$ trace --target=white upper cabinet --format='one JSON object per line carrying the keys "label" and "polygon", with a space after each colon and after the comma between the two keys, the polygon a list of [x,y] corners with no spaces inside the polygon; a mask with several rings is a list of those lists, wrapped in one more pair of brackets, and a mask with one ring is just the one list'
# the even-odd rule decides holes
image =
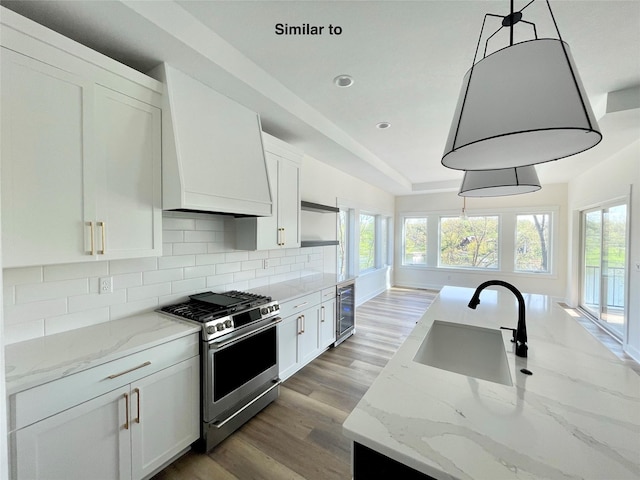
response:
{"label": "white upper cabinet", "polygon": [[154,80],[3,9],[1,69],[2,242],[3,267],[13,267],[161,255],[161,84]]}
{"label": "white upper cabinet", "polygon": [[300,167],[303,155],[293,147],[267,134],[263,133],[264,144],[269,182],[273,199],[273,213],[272,217],[246,218],[236,218],[236,248],[246,250],[263,250],[283,248],[292,248],[300,246]]}

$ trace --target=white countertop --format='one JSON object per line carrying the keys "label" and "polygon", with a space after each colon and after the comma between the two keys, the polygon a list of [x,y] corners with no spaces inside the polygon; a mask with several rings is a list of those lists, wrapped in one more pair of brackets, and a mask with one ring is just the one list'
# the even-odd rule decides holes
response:
{"label": "white countertop", "polygon": [[[453,373],[414,362],[413,357],[435,319],[494,328],[502,326],[515,328],[517,323],[517,303],[512,293],[502,287],[491,287],[482,292],[477,310],[466,308],[474,289],[445,287],[344,423],[343,429],[346,436],[387,456],[438,479],[471,479],[476,480],[552,478],[573,479],[640,479],[640,377],[610,352],[547,296],[525,294],[529,355],[526,359],[514,356],[510,331],[502,333],[514,385],[508,386]],[[526,367],[533,372],[532,376],[523,375],[519,370]]]}
{"label": "white countertop", "polygon": [[355,280],[355,277],[349,277],[345,278],[335,274],[315,274],[302,277],[298,279],[277,283],[251,289],[250,292],[271,297],[281,303],[287,301],[327,288],[334,287],[339,284]]}
{"label": "white countertop", "polygon": [[5,347],[6,386],[7,396],[16,393],[146,349],[199,331],[201,327],[156,313],[152,312],[122,319],[9,345]]}

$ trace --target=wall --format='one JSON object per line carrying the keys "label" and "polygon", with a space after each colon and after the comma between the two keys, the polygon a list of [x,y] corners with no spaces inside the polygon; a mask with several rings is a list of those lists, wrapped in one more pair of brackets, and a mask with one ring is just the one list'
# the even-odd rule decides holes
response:
{"label": "wall", "polygon": [[[395,267],[394,284],[400,286],[438,289],[445,285],[474,287],[486,280],[496,278],[514,283],[522,292],[545,294],[564,299],[566,287],[567,221],[567,184],[553,184],[544,186],[537,192],[517,196],[486,198],[467,198],[466,203],[467,214],[490,212],[495,212],[500,209],[508,210],[544,207],[557,209],[554,249],[553,275],[517,274],[506,272],[487,272],[472,270],[408,267],[402,267],[402,216],[408,214],[422,214],[432,212],[460,215],[463,204],[463,198],[452,192],[396,197],[395,258]],[[503,236],[504,243],[508,245],[508,240]]]}
{"label": "wall", "polygon": [[[393,195],[321,162],[309,156],[303,157],[301,196],[302,200],[333,206],[347,206],[356,210],[356,216],[360,210],[386,215],[393,216],[395,199]],[[391,267],[385,267],[359,276],[356,282],[356,306],[390,287]],[[302,236],[312,239],[320,238],[328,228],[335,234],[336,228],[336,220],[335,215],[303,212],[302,219]],[[324,259],[326,271],[335,272],[337,261],[335,247],[328,251],[325,247]]]}
{"label": "wall", "polygon": [[[250,252],[233,250],[235,231],[232,217],[214,215],[165,212],[163,219],[163,256],[157,257],[8,269],[4,269],[4,309],[5,343],[10,343],[121,318],[185,299],[187,295],[207,290],[222,291],[234,289],[242,290],[291,279],[323,270],[323,248],[297,248]],[[114,293],[98,294],[98,279],[103,276],[113,276]],[[270,259],[268,269],[263,268],[264,258]]]}
{"label": "wall", "polygon": [[628,303],[628,333],[624,342],[623,349],[640,362],[640,288],[640,270],[635,267],[636,263],[640,263],[640,139],[613,156],[604,160],[571,181],[568,190],[568,204],[571,214],[569,221],[569,236],[570,254],[568,260],[569,280],[566,296],[572,306],[578,305],[580,288],[580,211],[616,199],[630,196]]}

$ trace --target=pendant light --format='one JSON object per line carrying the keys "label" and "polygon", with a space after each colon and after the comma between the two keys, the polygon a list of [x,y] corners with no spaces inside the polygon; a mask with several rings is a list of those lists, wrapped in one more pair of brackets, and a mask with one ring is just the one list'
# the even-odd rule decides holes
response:
{"label": "pendant light", "polygon": [[525,166],[523,167],[511,168],[492,170],[469,171],[465,172],[461,187],[459,192],[459,196],[468,197],[492,197],[514,195],[528,193],[540,190],[541,186],[534,166]]}
{"label": "pendant light", "polygon": [[[559,159],[587,150],[600,142],[602,136],[567,44],[562,40],[548,0],[547,5],[559,39],[537,37],[536,25],[522,19],[522,13],[534,0],[515,13],[511,1],[511,13],[506,16],[486,14],[478,41],[473,65],[464,78],[442,160],[444,167],[466,171],[498,169],[531,165]],[[502,18],[502,26],[510,29],[510,45],[491,54],[485,56],[475,63],[487,16]],[[513,28],[519,21],[533,27],[534,39],[513,44]]]}

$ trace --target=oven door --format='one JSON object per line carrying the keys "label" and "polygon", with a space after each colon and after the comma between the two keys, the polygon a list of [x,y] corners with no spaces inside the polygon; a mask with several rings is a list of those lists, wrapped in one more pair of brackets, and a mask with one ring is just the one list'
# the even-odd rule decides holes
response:
{"label": "oven door", "polygon": [[272,318],[252,326],[249,331],[244,331],[204,344],[207,353],[203,356],[203,421],[208,423],[223,420],[252,400],[264,390],[264,386],[278,379],[278,358],[277,325],[282,319]]}

